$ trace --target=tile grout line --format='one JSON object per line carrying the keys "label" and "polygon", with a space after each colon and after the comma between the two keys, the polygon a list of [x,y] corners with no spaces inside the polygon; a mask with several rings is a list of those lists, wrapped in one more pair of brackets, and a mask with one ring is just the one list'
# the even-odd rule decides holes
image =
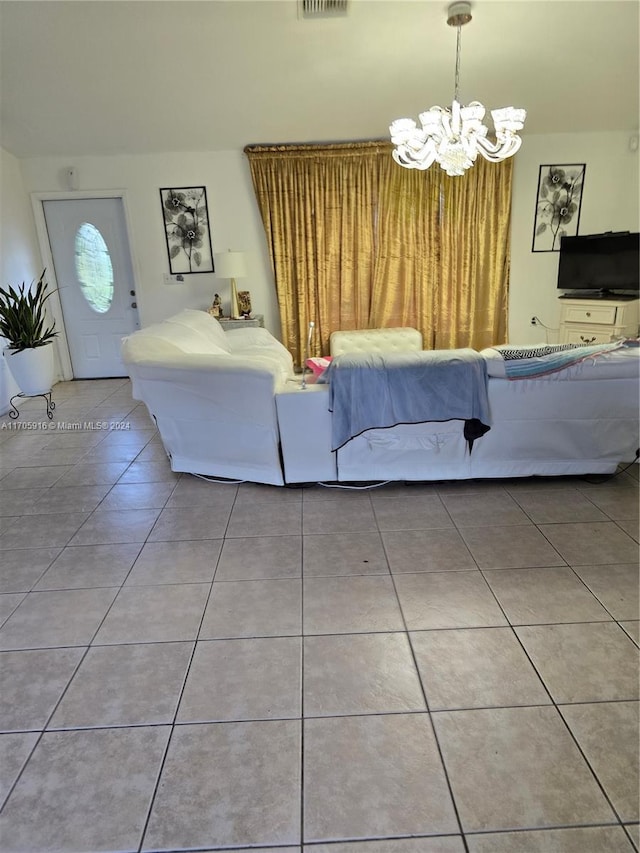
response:
{"label": "tile grout line", "polygon": [[[484,569],[478,566],[480,572],[496,603],[502,612],[512,633],[521,647],[548,695],[557,714],[570,735],[580,754],[587,765],[591,773],[617,820],[620,825],[622,824],[621,818],[618,814],[597,775],[594,769],[591,765],[555,701],[541,674],[538,670],[517,633],[508,615],[490,584],[485,576],[484,572],[491,569]],[[538,531],[544,536],[538,525],[532,522]],[[555,550],[554,545],[550,542],[551,547]],[[548,623],[551,624],[566,624],[564,623]],[[609,624],[608,620],[602,624]],[[572,568],[567,564],[567,568]]]}
{"label": "tile grout line", "polygon": [[[85,648],[66,685],[46,720],[33,746],[2,803],[0,810],[1,814],[25,771],[36,749],[42,740],[53,717],[68,691],[70,686],[86,657],[98,632],[104,623],[127,579],[133,569],[135,563],[141,552],[143,544],[140,549],[129,570],[119,587],[119,589],[96,628],[87,646],[80,645],[71,648]],[[42,574],[36,583],[38,583],[67,545],[61,547],[59,552]],[[12,613],[11,616],[33,591],[33,586]],[[48,486],[48,490],[52,489],[52,485]],[[91,514],[85,520],[89,518]]]}
{"label": "tile grout line", "polygon": [[389,569],[397,605],[399,609],[404,627],[403,633],[409,646],[413,664],[425,705],[426,715],[429,721],[431,731],[438,753],[457,825],[464,849],[464,853],[470,853],[463,827],[461,818],[443,752],[429,705],[428,699],[421,675],[404,612],[391,567],[383,537],[381,535],[383,552]]}
{"label": "tile grout line", "polygon": [[[150,796],[147,812],[140,834],[140,840],[136,850],[141,853],[149,827],[153,811],[158,795],[160,785],[168,757],[174,733],[178,724],[177,719],[186,686],[193,662],[200,640],[200,635],[209,603],[213,594],[215,578],[218,569],[223,549],[223,545],[218,552],[209,590],[196,631],[194,633],[193,645],[180,690],[178,695],[167,741],[160,763],[157,774],[156,781]],[[233,508],[237,499],[237,489],[225,527],[225,535],[228,528]],[[225,537],[223,533],[223,543]]]}
{"label": "tile grout line", "polygon": [[[216,571],[217,573],[217,567],[214,573],[213,578],[212,578],[208,597],[201,617],[200,624],[200,628],[197,633],[195,641],[193,641],[193,646],[192,653],[188,668],[183,681],[182,689],[178,698],[176,706],[176,711],[174,715],[174,721],[171,725],[171,733],[170,733],[167,745],[167,751],[165,752],[165,756],[163,760],[163,768],[165,759],[166,761],[166,756],[169,746],[168,746],[171,739],[172,734],[176,727],[182,725],[182,724],[176,722],[177,715],[179,706],[186,683],[188,676],[189,671],[191,667],[191,662],[193,661],[193,657],[199,641],[198,637],[203,624],[204,616],[207,606],[212,594],[213,594],[214,588],[213,584],[215,579]],[[304,678],[304,638],[305,640],[304,633],[304,623],[301,621],[301,645],[302,649],[301,664],[301,717],[302,739],[304,735]],[[405,624],[405,628],[403,631],[393,632],[399,634],[401,633],[408,638],[410,647],[413,655],[413,649],[412,645],[410,641],[410,633],[406,627],[406,621],[404,620],[404,616],[400,602],[396,586],[395,585],[395,578],[393,572],[391,572],[389,566],[389,572],[388,572],[391,576],[395,591],[396,595],[396,599],[400,608],[400,611],[402,615],[404,624]],[[154,798],[159,785],[162,774],[162,767],[158,774],[158,777],[156,782],[156,786],[154,790]],[[304,575],[302,575],[302,587],[301,604],[301,608],[303,608],[304,598],[303,599],[304,591]],[[424,695],[424,689],[422,686],[422,680],[420,677],[419,672],[416,661],[414,655],[414,665],[418,674],[419,681],[423,690]],[[302,766],[304,761],[304,757],[303,738],[301,741],[301,756]],[[76,670],[70,678],[69,682],[65,691],[69,688],[69,686],[75,677]],[[359,634],[366,633],[374,634],[383,633],[389,633],[387,632],[378,632],[374,631],[372,632],[358,632]],[[431,712],[429,709],[428,705],[425,694],[425,704],[427,709],[427,713],[431,716]],[[538,676],[546,690],[546,686],[534,666],[534,670],[538,675]],[[152,808],[153,802],[149,808],[148,816],[147,817],[147,822],[151,815]],[[30,754],[28,759],[24,762],[23,769],[28,763],[33,752],[33,750]],[[240,845],[241,849],[248,849],[246,850],[253,849],[247,845]],[[231,515],[231,511],[227,519],[227,531],[228,531]],[[301,828],[301,839],[300,844],[304,843],[304,838],[303,831]],[[222,548],[218,554],[217,563],[219,564],[222,552]],[[551,703],[559,711],[558,705],[559,703],[555,703],[552,698]],[[142,838],[140,843],[142,847],[144,839],[144,834],[146,830],[146,824],[143,833]],[[227,537],[226,532],[223,538],[223,542],[228,539],[232,539],[234,537]],[[514,627],[510,623],[507,619],[510,628],[511,628],[512,633],[515,633]],[[128,470],[128,467],[133,464],[133,463],[137,457],[135,457],[128,465],[125,471]],[[598,624],[602,624],[602,620],[593,620],[594,623]],[[304,533],[301,536],[301,544],[304,545]],[[575,704],[590,704],[588,703],[563,703],[568,705]],[[131,568],[130,566],[129,572],[127,573],[127,577],[129,576],[133,568],[133,563]],[[455,809],[455,798],[454,800],[451,790],[450,792]],[[107,646],[116,645],[130,645],[128,644],[107,644]],[[378,527],[378,536],[382,539],[381,532]],[[576,624],[574,623],[548,623],[551,624]],[[124,586],[125,580],[120,585],[120,591]],[[150,584],[152,585],[142,585],[145,586],[164,586],[162,585]],[[90,643],[91,647],[95,647],[97,648],[101,646],[97,646],[99,645],[94,646],[93,642]],[[510,830],[496,830],[496,832],[505,832]],[[177,485],[177,483],[176,483],[171,493],[172,495]],[[483,575],[484,581],[488,584],[487,578]],[[303,781],[302,779],[303,765],[301,769],[301,782]],[[301,809],[301,821],[303,818],[303,809]],[[589,590],[590,594],[594,596],[598,600],[594,593]],[[110,612],[112,606],[114,602],[113,601],[107,613]],[[627,700],[610,700],[612,702],[615,701],[629,701]],[[222,640],[223,639],[231,639],[229,638],[213,638],[216,639]],[[309,846],[315,844],[316,842],[309,842]],[[125,726],[121,728],[132,728],[132,726]],[[116,483],[111,485],[112,490],[118,481]],[[146,446],[148,446],[149,442],[154,439],[149,439]],[[454,529],[458,529],[454,522]],[[84,655],[83,657],[78,665],[84,660]],[[618,819],[618,823],[622,823],[619,817]],[[63,547],[74,547],[68,545],[66,546],[60,546]],[[88,647],[85,651],[85,657],[88,650]],[[361,714],[351,715],[354,716],[361,716]],[[517,830],[520,831],[527,831],[527,829]],[[301,616],[301,620],[303,619],[303,610]],[[301,805],[303,805],[303,801],[301,796]],[[330,715],[334,717],[337,716],[342,716],[340,715]],[[541,707],[549,707],[547,704]],[[418,713],[424,714],[424,711],[421,711]],[[138,452],[142,454],[143,449]],[[565,726],[567,725],[563,717],[563,722],[565,722]],[[510,706],[499,706],[502,707],[512,707]],[[207,721],[203,721],[203,724],[206,724]],[[464,842],[464,832],[462,836]],[[63,700],[61,696],[59,701]],[[303,784],[300,789],[303,790]],[[375,517],[375,508],[374,511],[374,519]],[[246,638],[237,638],[240,639],[248,639]],[[523,707],[521,706],[512,706],[515,707]],[[47,568],[43,574],[49,569]],[[159,645],[161,641],[157,641]],[[478,628],[483,627],[481,626],[477,626]],[[533,667],[533,664],[530,660],[530,662]],[[55,713],[55,707],[54,710],[52,713]],[[111,393],[118,393],[116,391]],[[97,507],[92,511],[93,513]],[[191,540],[194,541],[200,541],[198,540]],[[324,635],[317,635],[320,636],[326,636]],[[413,713],[417,713],[419,712],[410,712]],[[236,722],[234,721],[227,721],[230,722]],[[124,382],[121,384],[124,386]],[[146,540],[148,542],[148,536]],[[138,556],[138,558],[140,554],[140,550]],[[533,624],[539,624],[538,622]],[[309,636],[315,636],[314,634]],[[525,655],[527,654],[525,649]],[[609,700],[603,700],[605,702]],[[429,837],[428,835],[423,837]],[[142,546],[144,547],[145,542]],[[495,594],[494,592],[494,597],[496,597]],[[459,709],[453,709],[456,710],[461,710]],[[167,502],[169,499],[167,497]],[[331,577],[330,575],[326,577]],[[105,614],[105,619],[107,614]],[[435,628],[431,630],[436,630]],[[352,633],[351,631],[347,633]],[[622,824],[624,828],[624,826],[626,825]],[[473,834],[478,834],[477,832]],[[559,715],[562,717],[562,714]],[[573,567],[571,567],[573,571]],[[117,595],[115,600],[117,599]],[[614,810],[614,814],[616,814],[615,812]],[[571,827],[574,825],[570,825]],[[166,508],[166,501],[165,506]],[[433,728],[433,721],[432,726]],[[446,774],[446,767],[445,772]],[[436,740],[437,743],[437,737]],[[444,761],[443,764],[444,767]],[[597,782],[597,776],[596,779]],[[466,541],[465,544],[466,546]],[[565,565],[566,567],[566,562]],[[469,629],[472,630],[474,629]],[[95,633],[94,636],[95,638]],[[517,633],[516,636],[517,638]],[[286,635],[289,636],[291,635]],[[528,654],[527,657],[528,659]],[[167,724],[162,724],[165,725]],[[442,760],[442,755],[441,758]],[[593,769],[592,772],[593,774]],[[595,777],[595,772],[594,775]],[[618,824],[613,824],[616,825]],[[287,846],[289,845],[284,845]]]}
{"label": "tile grout line", "polygon": [[[81,731],[94,731],[112,729],[123,729],[153,727],[154,728],[172,725],[179,729],[187,726],[232,725],[243,723],[282,721],[300,721],[300,716],[292,716],[239,718],[235,719],[198,719],[170,722],[150,722],[59,726],[42,730],[37,728],[13,729],[0,730],[0,734],[20,734]],[[425,716],[425,709],[367,712],[350,712],[321,715],[317,714],[307,715],[304,720],[313,720],[343,719],[369,717]],[[433,715],[451,713],[473,711],[516,710],[532,708],[548,709],[553,707],[553,702],[509,705],[458,706],[429,709],[428,713]],[[621,700],[602,700],[597,702],[561,703],[557,709],[577,707],[594,704],[638,704],[640,700],[619,699]],[[192,641],[177,641],[182,644],[193,643]],[[211,641],[198,641],[206,643]]]}
{"label": "tile grout line", "polygon": [[[0,809],[0,813],[3,811],[20,779],[25,771],[33,753],[42,740],[45,734],[48,730],[48,726],[68,690],[80,667],[86,658],[91,647],[91,642],[95,637],[118,597],[117,593],[93,633],[91,639],[87,645],[57,647],[58,648],[84,648],[84,652],[81,656],[68,681],[52,710],[46,719],[32,750],[21,768]],[[24,602],[31,593],[27,593],[23,599]],[[2,650],[5,651],[26,651],[23,649],[18,650]],[[55,647],[42,647],[42,649],[50,649]]]}
{"label": "tile grout line", "polygon": [[[544,679],[539,671],[525,646],[508,617],[506,612],[495,594],[488,583],[485,578],[485,580],[504,615],[512,632],[534,670],[550,699],[552,705],[544,707],[553,707],[557,715],[568,732],[578,751],[588,768],[592,776],[612,811],[620,826],[622,823],[621,819],[610,798],[574,734],[570,728]],[[567,624],[565,623],[550,623],[553,624]],[[605,699],[602,704],[607,704]],[[610,624],[607,622],[598,624]],[[579,703],[582,704],[591,704],[589,703]]]}

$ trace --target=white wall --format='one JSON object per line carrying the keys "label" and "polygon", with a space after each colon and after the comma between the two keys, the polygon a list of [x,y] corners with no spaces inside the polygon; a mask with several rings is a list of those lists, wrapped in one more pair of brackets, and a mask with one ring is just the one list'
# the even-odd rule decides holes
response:
{"label": "white wall", "polygon": [[[31,282],[39,277],[43,267],[36,236],[35,227],[31,205],[24,187],[19,161],[11,154],[0,148],[0,286],[9,284],[13,286]],[[3,357],[0,361],[0,414],[7,412],[10,397],[19,390],[13,381]],[[0,338],[0,350],[5,339]]]}
{"label": "white wall", "polygon": [[[131,240],[138,283],[138,302],[143,326],[171,315],[183,307],[207,308],[215,291],[220,293],[228,314],[229,282],[207,274],[190,275],[185,286],[164,285],[162,277],[168,269],[159,187],[206,185],[214,254],[231,248],[248,252],[248,277],[241,280],[241,289],[251,290],[254,312],[265,314],[265,326],[279,337],[280,329],[277,304],[264,233],[255,198],[245,155],[239,151],[226,151],[134,156],[86,157],[71,159],[37,158],[20,161],[27,192],[64,191],[64,169],[72,164],[77,168],[80,190],[125,189],[131,228]],[[629,134],[623,132],[526,136],[515,163],[513,197],[509,341],[526,343],[544,340],[544,330],[529,325],[531,316],[536,314],[547,326],[558,327],[559,309],[556,286],[558,253],[531,253],[539,165],[544,164],[587,163],[579,230],[582,234],[613,230],[639,230],[639,205],[638,154],[629,152]],[[25,224],[30,235],[32,222]]]}
{"label": "white wall", "polygon": [[[630,134],[622,132],[524,136],[522,147],[515,159],[512,211],[511,277],[509,317],[509,341],[515,343],[531,343],[545,341],[545,330],[530,325],[531,317],[536,314],[544,324],[558,330],[560,307],[557,286],[558,252],[531,252],[538,183],[539,166],[543,164],[571,164],[586,163],[586,169],[578,234],[586,234],[622,230],[638,231],[640,224],[639,200],[640,194],[638,152],[629,151]],[[556,342],[555,334],[549,332],[549,342]]]}
{"label": "white wall", "polygon": [[30,201],[24,186],[19,161],[12,154],[0,149],[0,278],[1,285],[28,283],[39,277],[42,270],[42,262],[36,236],[35,227]]}
{"label": "white wall", "polygon": [[166,285],[162,277],[169,269],[159,188],[206,186],[213,251],[214,255],[229,249],[247,251],[247,277],[238,280],[238,289],[251,291],[253,312],[264,314],[266,327],[279,337],[280,322],[264,232],[254,196],[248,164],[242,151],[169,153],[160,155],[60,158],[35,158],[22,161],[24,181],[29,192],[53,192],[65,190],[64,169],[72,165],[76,167],[80,190],[124,190],[131,231],[130,235],[141,324],[145,326],[169,316],[184,307],[208,308],[216,291],[221,295],[226,317],[229,309],[229,281],[210,274],[185,275],[185,285]]}

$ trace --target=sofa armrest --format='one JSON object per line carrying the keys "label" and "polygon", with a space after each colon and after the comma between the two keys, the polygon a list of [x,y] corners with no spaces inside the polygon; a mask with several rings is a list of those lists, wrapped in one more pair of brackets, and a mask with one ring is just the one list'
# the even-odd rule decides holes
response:
{"label": "sofa armrest", "polygon": [[188,382],[192,380],[195,384],[225,382],[241,383],[244,375],[270,382],[274,388],[282,383],[282,375],[277,363],[267,355],[217,355],[194,353],[181,353],[175,358],[158,358],[156,354],[150,352],[131,360],[123,359],[130,375],[152,379],[183,379]]}
{"label": "sofa armrest", "polygon": [[279,437],[275,401],[277,391],[284,385],[278,367],[265,358],[187,354],[168,362],[141,358],[127,365],[131,378],[134,398],[143,401],[157,425],[164,447],[171,459],[172,470],[281,485],[283,480],[279,451]]}
{"label": "sofa armrest", "polygon": [[173,365],[141,362],[129,366],[134,398],[143,401],[157,422],[164,437],[163,422],[178,423],[184,419],[198,422],[201,430],[214,438],[222,429],[229,443],[240,439],[234,437],[234,429],[240,437],[240,429],[250,425],[251,429],[267,430],[277,437],[277,423],[275,409],[275,394],[286,385],[271,365],[258,362],[248,364],[246,358],[235,364],[230,357],[224,366],[207,364],[207,358],[191,357]]}

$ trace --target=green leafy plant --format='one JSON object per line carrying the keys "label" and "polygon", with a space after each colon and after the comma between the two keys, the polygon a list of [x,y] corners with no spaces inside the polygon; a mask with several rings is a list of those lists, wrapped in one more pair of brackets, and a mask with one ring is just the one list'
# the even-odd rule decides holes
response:
{"label": "green leafy plant", "polygon": [[8,342],[8,348],[16,352],[45,345],[51,342],[58,333],[55,329],[55,323],[46,327],[45,303],[51,294],[47,292],[47,284],[44,280],[45,269],[37,282],[27,288],[24,283],[16,289],[9,285],[5,288],[0,287],[0,337],[4,337]]}

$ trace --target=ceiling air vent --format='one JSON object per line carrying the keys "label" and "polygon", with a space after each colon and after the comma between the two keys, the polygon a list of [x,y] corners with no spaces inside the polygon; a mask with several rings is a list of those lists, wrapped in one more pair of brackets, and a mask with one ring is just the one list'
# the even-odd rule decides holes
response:
{"label": "ceiling air vent", "polygon": [[348,0],[299,0],[299,7],[302,18],[320,18],[344,16],[347,14]]}

